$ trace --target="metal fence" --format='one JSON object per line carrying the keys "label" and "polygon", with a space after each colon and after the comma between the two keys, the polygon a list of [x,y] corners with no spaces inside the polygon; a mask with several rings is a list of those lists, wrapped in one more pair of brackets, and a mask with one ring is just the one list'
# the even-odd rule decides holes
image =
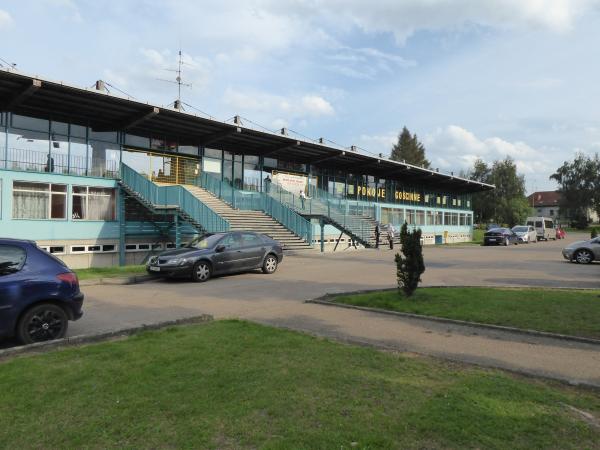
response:
{"label": "metal fence", "polygon": [[15,148],[6,148],[0,147],[0,168],[12,170],[52,173],[70,175],[89,176],[115,179],[119,177],[119,162],[114,160],[95,159],[90,157],[72,155],[60,153],[52,153],[38,150]]}

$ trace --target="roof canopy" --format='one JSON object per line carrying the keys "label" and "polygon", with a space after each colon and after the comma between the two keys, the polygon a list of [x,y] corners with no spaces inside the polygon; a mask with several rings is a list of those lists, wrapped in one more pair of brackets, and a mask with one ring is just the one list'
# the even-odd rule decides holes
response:
{"label": "roof canopy", "polygon": [[124,131],[141,136],[162,135],[170,139],[177,140],[182,144],[207,146],[238,153],[267,156],[360,174],[367,174],[424,186],[437,190],[449,190],[459,192],[473,192],[494,188],[489,185],[403,163],[366,155],[350,150],[302,140],[289,136],[256,130],[239,125],[226,123],[177,110],[148,104],[92,89],[76,87],[35,77],[5,69],[0,71],[0,111],[9,111],[24,115],[68,122],[88,126],[97,131]]}

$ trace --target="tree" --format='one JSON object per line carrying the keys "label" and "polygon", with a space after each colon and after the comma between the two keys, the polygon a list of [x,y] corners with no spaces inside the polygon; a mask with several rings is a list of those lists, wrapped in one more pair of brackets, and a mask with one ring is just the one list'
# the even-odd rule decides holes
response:
{"label": "tree", "polygon": [[425,147],[418,139],[416,134],[412,135],[406,127],[403,127],[402,132],[399,134],[397,143],[392,148],[390,159],[397,161],[403,161],[410,164],[427,168],[430,168],[430,163],[425,156]]}
{"label": "tree", "polygon": [[561,194],[559,204],[562,216],[569,218],[574,226],[580,228],[585,228],[589,222],[588,212],[591,208],[600,214],[600,158],[597,153],[593,158],[580,153],[570,163],[568,160],[549,178],[558,182],[559,186],[559,191]]}
{"label": "tree", "polygon": [[421,280],[421,276],[425,269],[422,251],[421,238],[421,229],[416,229],[409,233],[407,224],[405,222],[400,230],[401,251],[404,257],[398,253],[394,256],[397,268],[397,278],[398,288],[403,291],[408,298],[413,294]]}
{"label": "tree", "polygon": [[[488,191],[477,192],[472,198],[472,206],[474,214],[474,220],[479,223],[488,223],[494,216],[493,191]],[[491,169],[482,159],[477,159],[474,163],[473,168],[467,171],[464,177],[483,183],[490,183]]]}
{"label": "tree", "polygon": [[482,223],[494,222],[511,226],[524,222],[531,211],[525,196],[525,181],[524,176],[518,174],[516,165],[511,157],[501,160],[496,160],[490,168],[482,159],[475,160],[473,168],[468,171],[470,179],[480,182],[495,185],[496,189],[475,193],[473,197],[473,209],[476,220]]}

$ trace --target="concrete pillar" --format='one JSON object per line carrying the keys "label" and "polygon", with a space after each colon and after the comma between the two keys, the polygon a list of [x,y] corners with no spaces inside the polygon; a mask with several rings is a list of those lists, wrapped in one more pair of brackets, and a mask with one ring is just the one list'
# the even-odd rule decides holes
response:
{"label": "concrete pillar", "polygon": [[122,188],[119,188],[117,192],[118,198],[118,202],[119,232],[119,265],[123,267],[126,263],[126,255],[125,251],[126,239],[126,232],[125,201],[124,192]]}
{"label": "concrete pillar", "polygon": [[323,254],[325,246],[324,239],[324,231],[325,223],[323,219],[320,219],[320,250]]}
{"label": "concrete pillar", "polygon": [[177,249],[181,246],[181,233],[179,221],[179,217],[176,213],[174,216],[175,236],[175,243]]}

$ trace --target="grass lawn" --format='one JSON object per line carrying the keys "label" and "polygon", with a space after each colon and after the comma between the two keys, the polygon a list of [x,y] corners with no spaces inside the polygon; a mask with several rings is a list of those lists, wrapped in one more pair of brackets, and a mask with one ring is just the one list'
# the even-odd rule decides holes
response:
{"label": "grass lawn", "polygon": [[80,280],[115,277],[123,277],[146,274],[146,270],[144,265],[129,265],[127,266],[117,266],[97,268],[79,269],[74,270]]}
{"label": "grass lawn", "polygon": [[473,243],[482,244],[483,242],[485,230],[481,229],[474,229],[473,232],[473,239],[472,241]]}
{"label": "grass lawn", "polygon": [[412,298],[408,299],[395,290],[336,297],[332,301],[347,304],[462,320],[566,334],[600,339],[600,291],[493,288],[418,288]]}
{"label": "grass lawn", "polygon": [[553,383],[517,377],[506,373],[330,342],[298,333],[237,321],[221,321],[206,325],[178,327],[156,332],[147,332],[128,339],[18,358],[0,364],[0,446],[7,448],[279,448],[283,449],[418,448],[599,448],[600,432],[571,407],[600,417],[600,397],[594,393]]}

